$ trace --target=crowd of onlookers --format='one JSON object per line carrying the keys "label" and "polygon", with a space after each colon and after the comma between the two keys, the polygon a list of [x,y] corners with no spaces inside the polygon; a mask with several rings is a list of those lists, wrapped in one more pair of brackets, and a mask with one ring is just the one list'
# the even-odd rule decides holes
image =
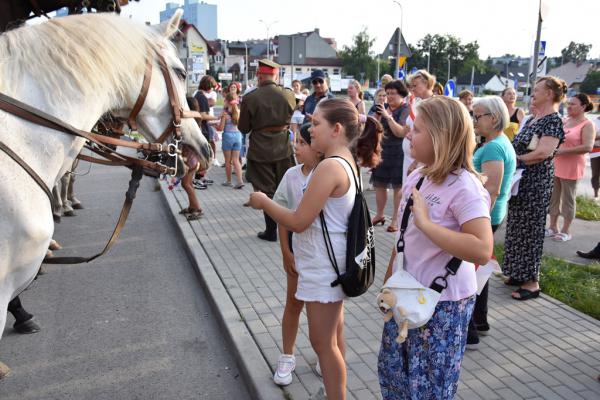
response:
{"label": "crowd of onlookers", "polygon": [[[323,223],[328,225],[332,248],[339,265],[345,265],[345,230],[357,188],[350,177],[360,175],[359,167],[368,168],[377,203],[372,225],[387,225],[384,210],[391,190],[394,211],[385,231],[396,233],[404,242],[402,258],[394,247],[385,280],[402,268],[427,287],[453,256],[463,260],[462,267],[449,279],[434,314],[424,329],[411,329],[403,345],[395,340],[399,330],[393,318],[384,325],[378,368],[383,398],[393,399],[418,390],[430,397],[452,398],[456,391],[461,361],[466,345],[475,346],[490,329],[487,318],[488,287],[486,283],[477,296],[474,264],[486,263],[492,253],[493,233],[506,222],[505,255],[502,267],[506,284],[516,286],[511,298],[522,301],[539,297],[539,276],[544,238],[549,237],[558,242],[571,241],[577,183],[583,178],[588,153],[592,152],[592,186],[598,200],[600,157],[593,157],[600,147],[600,116],[590,120],[586,115],[593,107],[589,97],[580,93],[568,99],[565,117],[558,113],[559,104],[565,100],[567,85],[557,77],[542,77],[534,86],[528,110],[517,106],[517,92],[509,87],[499,95],[476,98],[469,90],[459,93],[458,101],[442,96],[435,77],[421,69],[403,81],[384,76],[371,108],[367,109],[359,81],[350,81],[345,99],[336,98],[329,90],[325,74],[317,69],[311,74],[312,95],[297,80],[291,84],[297,107],[290,111],[290,139],[299,165],[288,170],[273,197],[255,191],[246,205],[262,210],[278,225],[283,262],[287,277],[287,298],[282,325],[283,349],[274,378],[276,384],[290,384],[295,366],[294,347],[300,312],[306,304],[311,342],[318,356],[317,373],[322,374],[329,399],[345,398],[345,376],[343,328],[343,291],[330,285],[335,276],[322,235]],[[199,111],[202,131],[214,147],[220,130],[227,179],[223,186],[243,187],[241,160],[246,148],[246,137],[237,130],[241,88],[234,82],[226,89],[223,111],[219,117],[212,114],[214,80],[205,76],[193,98],[188,99],[191,108]],[[191,200],[186,213],[188,219],[196,219],[203,215],[194,193],[211,182],[194,178],[200,173],[192,156],[187,159],[191,171],[182,182]],[[404,230],[398,225],[410,200],[411,222]],[[600,259],[600,246],[580,256]],[[325,217],[319,221],[319,211],[323,210]],[[232,184],[232,170],[237,182]]]}

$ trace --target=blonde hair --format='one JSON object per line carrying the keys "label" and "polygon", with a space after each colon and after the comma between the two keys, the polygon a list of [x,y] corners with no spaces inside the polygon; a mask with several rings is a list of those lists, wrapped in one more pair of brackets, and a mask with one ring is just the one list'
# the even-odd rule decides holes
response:
{"label": "blonde hair", "polygon": [[233,125],[237,125],[239,120],[239,108],[237,102],[238,98],[237,94],[227,93],[226,98],[225,98],[228,103],[228,107],[230,114]]}
{"label": "blonde hair", "polygon": [[357,90],[359,99],[363,100],[363,93],[362,88],[360,84],[357,80],[351,80],[349,84],[353,86]]}
{"label": "blonde hair", "polygon": [[428,89],[432,90],[436,82],[436,78],[425,70],[422,69],[417,71],[413,74],[410,74],[407,79],[407,81],[410,85],[414,79],[419,78],[423,79],[426,84]]}
{"label": "blonde hair", "polygon": [[545,86],[553,92],[553,99],[554,103],[558,103],[563,101],[565,97],[568,90],[568,87],[565,81],[559,78],[552,76],[546,76],[538,79],[537,83],[544,82]]}
{"label": "blonde hair", "polygon": [[442,96],[438,96],[423,101],[417,107],[417,115],[423,122],[432,138],[434,153],[434,163],[427,166],[422,170],[423,175],[436,184],[442,183],[449,174],[462,168],[478,176],[472,161],[472,156],[476,144],[472,119],[464,106],[454,99]]}

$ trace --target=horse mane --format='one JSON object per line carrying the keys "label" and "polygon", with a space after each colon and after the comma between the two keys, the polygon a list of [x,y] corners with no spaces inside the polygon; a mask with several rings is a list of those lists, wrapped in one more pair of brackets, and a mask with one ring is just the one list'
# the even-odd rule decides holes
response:
{"label": "horse mane", "polygon": [[150,27],[107,13],[96,13],[56,18],[37,25],[29,25],[3,33],[0,37],[0,92],[14,96],[25,77],[33,79],[45,95],[48,103],[67,105],[94,96],[107,96],[107,106],[119,109],[132,87],[140,86],[149,47],[156,48],[162,37]]}

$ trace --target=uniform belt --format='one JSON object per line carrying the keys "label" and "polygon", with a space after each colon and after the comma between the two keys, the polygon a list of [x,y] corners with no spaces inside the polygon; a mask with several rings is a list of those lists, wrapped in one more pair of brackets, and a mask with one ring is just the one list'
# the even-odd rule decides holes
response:
{"label": "uniform belt", "polygon": [[288,129],[288,125],[283,125],[281,126],[276,126],[266,127],[259,129],[257,129],[257,132],[268,133],[276,133],[284,131]]}

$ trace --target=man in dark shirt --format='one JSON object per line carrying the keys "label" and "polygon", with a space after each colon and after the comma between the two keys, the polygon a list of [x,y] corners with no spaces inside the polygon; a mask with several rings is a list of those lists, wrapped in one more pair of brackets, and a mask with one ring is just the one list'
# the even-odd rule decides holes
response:
{"label": "man in dark shirt", "polygon": [[[250,133],[247,155],[247,164],[246,179],[251,183],[255,191],[260,191],[272,198],[287,169],[295,164],[288,130],[292,114],[295,108],[295,97],[292,91],[276,84],[279,69],[279,65],[269,60],[260,60],[258,70],[258,88],[245,95],[241,104],[238,128],[242,133]],[[277,241],[277,224],[265,213],[266,230],[257,234],[260,239],[271,241]]]}
{"label": "man in dark shirt", "polygon": [[307,97],[304,103],[304,107],[303,112],[305,116],[304,123],[311,122],[312,120],[312,115],[319,101],[325,98],[333,98],[334,96],[329,90],[325,75],[323,71],[319,69],[315,69],[311,74],[311,81],[314,91],[311,95]]}

